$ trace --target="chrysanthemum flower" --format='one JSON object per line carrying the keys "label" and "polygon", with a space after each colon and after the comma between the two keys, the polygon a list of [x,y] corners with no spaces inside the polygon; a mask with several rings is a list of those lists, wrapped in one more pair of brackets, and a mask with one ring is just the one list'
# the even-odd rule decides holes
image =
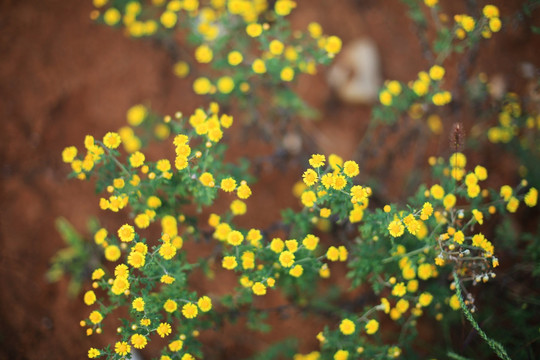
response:
{"label": "chrysanthemum flower", "polygon": [[163,338],[171,333],[171,325],[167,323],[160,323],[156,330],[159,336]]}
{"label": "chrysanthemum flower", "polygon": [[182,312],[183,316],[189,319],[195,318],[197,316],[198,312],[198,308],[195,304],[191,303],[186,303],[182,308]]}
{"label": "chrysanthemum flower", "polygon": [[345,335],[350,335],[354,333],[355,331],[355,323],[349,319],[346,319],[342,320],[339,326],[341,332]]}
{"label": "chrysanthemum flower", "polygon": [[131,350],[131,346],[126,342],[122,341],[124,342],[116,342],[115,347],[115,352],[120,355],[123,356],[127,355]]}
{"label": "chrysanthemum flower", "polygon": [[121,141],[120,135],[114,132],[109,132],[103,137],[103,142],[106,147],[111,149],[115,149],[120,145]]}
{"label": "chrysanthemum flower", "polygon": [[142,349],[146,347],[147,343],[147,338],[144,336],[140,334],[133,334],[130,339],[133,346],[138,349]]}

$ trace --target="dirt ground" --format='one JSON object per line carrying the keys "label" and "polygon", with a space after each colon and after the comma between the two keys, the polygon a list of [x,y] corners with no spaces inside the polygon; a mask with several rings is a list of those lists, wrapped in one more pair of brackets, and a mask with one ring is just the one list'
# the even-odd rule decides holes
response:
{"label": "dirt ground", "polygon": [[[126,109],[137,103],[149,104],[160,113],[189,112],[204,102],[191,93],[191,79],[181,80],[171,75],[172,61],[163,49],[147,41],[135,41],[112,29],[94,24],[89,18],[91,1],[35,0],[2,0],[0,4],[0,152],[1,175],[0,242],[0,359],[83,359],[89,347],[106,341],[98,337],[87,338],[77,323],[88,315],[80,300],[67,298],[67,281],[50,284],[44,277],[52,255],[64,245],[54,226],[56,217],[64,216],[79,230],[84,231],[87,217],[98,214],[98,203],[91,183],[67,179],[68,167],[61,162],[61,150],[68,145],[81,145],[86,134],[100,135],[124,125]],[[408,81],[428,65],[421,55],[421,48],[401,1],[350,0],[334,1],[301,1],[291,18],[296,27],[304,27],[311,21],[320,21],[326,33],[338,35],[347,43],[358,37],[369,36],[375,40],[380,51],[384,78]],[[344,104],[331,98],[323,68],[317,76],[300,78],[298,92],[323,114],[319,122],[305,126],[326,153],[335,152],[345,157],[351,156],[367,127],[370,111],[370,106]],[[518,24],[484,45],[480,56],[470,72],[484,71],[489,75],[500,73],[507,79],[510,88],[522,86],[523,81],[519,79],[519,63],[525,61],[540,67],[539,42]],[[285,173],[270,169],[262,173],[260,181],[254,188],[253,206],[263,203],[267,212],[245,219],[254,226],[268,226],[268,219],[276,218],[281,208],[298,204],[291,194],[291,187],[301,170],[294,167]],[[236,359],[246,356],[280,335],[250,336],[250,344],[243,344],[240,329],[237,334],[219,341],[219,349],[211,358]],[[387,166],[388,199],[399,199],[410,161],[402,161],[394,156]],[[314,349],[318,323],[314,320],[299,320],[293,316],[285,322],[286,334],[301,333],[307,338],[301,345],[304,352]],[[231,143],[231,152],[234,156],[269,153],[268,145]],[[447,155],[447,135],[426,141],[434,155]],[[458,112],[443,120],[446,132],[455,120],[464,120]],[[394,137],[380,146],[387,152],[392,149]],[[474,155],[495,163],[497,159],[493,155]],[[501,12],[516,8],[506,2]],[[454,12],[465,5],[452,2]],[[456,72],[450,68],[450,77]]]}

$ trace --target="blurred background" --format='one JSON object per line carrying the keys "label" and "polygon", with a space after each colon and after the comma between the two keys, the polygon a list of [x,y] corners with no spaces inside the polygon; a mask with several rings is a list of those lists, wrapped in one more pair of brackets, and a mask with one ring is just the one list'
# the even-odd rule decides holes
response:
{"label": "blurred background", "polygon": [[[86,337],[78,322],[88,315],[80,296],[68,297],[69,278],[52,283],[45,277],[52,256],[65,245],[54,224],[57,217],[64,217],[80,232],[85,233],[87,217],[101,214],[92,183],[66,179],[70,169],[61,159],[61,150],[70,145],[81,146],[87,133],[99,137],[126,124],[126,110],[137,103],[146,104],[160,114],[189,113],[208,101],[192,92],[192,78],[180,79],[171,72],[174,62],[166,48],[155,42],[130,39],[120,30],[96,24],[89,18],[93,7],[91,1],[32,0],[2,0],[0,4],[0,160],[1,168],[0,251],[0,359],[84,359],[89,346],[106,340]],[[298,119],[305,141],[322,153],[335,153],[346,159],[357,156],[358,145],[367,129],[374,99],[360,100],[344,94],[344,87],[356,76],[353,68],[359,59],[347,60],[348,45],[367,40],[376,53],[373,67],[381,78],[408,82],[429,66],[423,55],[422,41],[402,2],[366,0],[299,0],[297,9],[289,16],[294,28],[304,29],[311,20],[319,22],[326,33],[339,36],[343,40],[344,52],[335,62],[345,69],[346,76],[329,79],[331,68],[320,68],[315,76],[301,76],[293,87],[319,114],[315,120]],[[442,119],[442,129],[436,133],[413,122],[399,123],[371,140],[371,151],[361,166],[362,173],[380,180],[385,186],[381,203],[403,199],[418,185],[421,174],[414,178],[409,177],[411,168],[427,168],[428,156],[447,156],[450,152],[448,138],[452,124],[461,120],[469,132],[474,124],[473,114],[462,112],[459,97]],[[472,76],[482,71],[502,89],[523,93],[529,84],[523,66],[540,67],[540,42],[525,22],[516,21],[482,45],[479,51],[465,63],[456,57],[448,60],[447,72],[450,85],[458,81],[460,66],[465,66],[465,76]],[[268,226],[285,206],[299,207],[290,190],[304,167],[301,157],[275,166],[262,164],[253,202],[265,202],[265,214],[255,214],[243,220],[255,226]],[[469,155],[489,169],[505,169],[494,173],[496,182],[513,180],[518,168],[514,158],[493,147]],[[231,134],[229,157],[248,156],[251,160],[275,154],[279,147],[252,139],[248,141]],[[248,355],[278,335],[271,334],[248,345],[224,344],[221,358],[237,358]],[[441,1],[448,15],[466,11],[470,1]],[[522,1],[496,1],[502,14],[513,14],[520,10]],[[317,328],[308,328],[306,334],[305,350],[315,349]],[[116,215],[104,222],[117,223],[122,217]]]}

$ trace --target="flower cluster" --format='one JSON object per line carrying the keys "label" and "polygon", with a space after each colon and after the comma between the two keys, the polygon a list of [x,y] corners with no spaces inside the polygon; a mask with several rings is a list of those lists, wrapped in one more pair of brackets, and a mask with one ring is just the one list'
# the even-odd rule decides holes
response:
{"label": "flower cluster", "polygon": [[[296,2],[291,0],[280,0],[273,3],[263,0],[209,1],[205,3],[196,0],[182,1],[178,0],[156,1],[142,3],[134,0],[126,2],[109,2],[105,0],[95,0],[91,18],[100,23],[115,27],[123,27],[127,35],[136,38],[150,37],[159,39],[170,38],[171,44],[175,44],[175,33],[184,31],[189,34],[188,39],[193,45],[193,50],[188,54],[178,51],[173,56],[176,62],[173,69],[174,74],[181,78],[187,77],[193,67],[192,87],[196,94],[209,96],[223,103],[235,98],[246,106],[265,105],[258,100],[270,95],[281,108],[296,112],[306,110],[307,106],[286,86],[301,74],[316,74],[318,64],[327,64],[341,49],[342,42],[338,37],[324,35],[320,23],[313,22],[301,31],[292,29],[287,17],[296,6]],[[177,53],[182,53],[180,61]],[[269,87],[272,91],[266,92]]]}
{"label": "flower cluster", "polygon": [[[499,264],[494,245],[482,232],[482,224],[496,213],[515,212],[522,199],[527,206],[536,206],[538,191],[533,187],[523,190],[527,185],[525,180],[515,189],[505,184],[500,190],[483,188],[480,184],[488,178],[487,169],[477,164],[468,172],[467,159],[463,153],[453,153],[446,162],[441,158],[430,158],[429,162],[438,181],[429,188],[421,187],[406,211],[395,204],[386,205],[381,209],[370,210],[366,204],[372,190],[354,194],[358,186],[347,180],[344,185],[326,180],[325,176],[355,175],[359,173],[357,163],[336,161],[332,155],[327,171],[321,171],[326,159],[323,155],[313,155],[310,160],[312,167],[304,172],[303,179],[306,187],[301,194],[313,193],[308,201],[302,196],[306,217],[316,209],[327,207],[338,223],[345,220],[352,224],[358,220],[339,207],[354,208],[357,200],[363,203],[361,221],[357,225],[359,233],[347,257],[348,275],[356,286],[368,280],[379,297],[379,302],[365,308],[363,312],[342,312],[342,319],[333,331],[329,327],[318,335],[322,352],[315,352],[308,356],[327,358],[343,359],[359,356],[371,358],[379,356],[399,356],[405,343],[389,346],[379,338],[370,339],[379,329],[379,317],[387,316],[406,332],[415,332],[416,320],[427,314],[439,321],[453,318],[452,313],[462,308],[455,292],[457,286],[463,287],[468,283],[474,285],[488,281],[496,276],[494,270]],[[339,251],[331,246],[326,255],[328,259],[339,259]],[[474,298],[469,292],[466,303],[471,310],[475,311]],[[459,276],[450,281],[446,280],[452,272]],[[441,281],[446,284],[441,289]]]}
{"label": "flower cluster", "polygon": [[[410,355],[417,345],[414,340],[422,324],[434,323],[448,329],[462,322],[462,313],[499,356],[505,350],[483,334],[471,314],[477,310],[477,288],[497,277],[499,261],[507,265],[500,228],[493,232],[489,226],[517,212],[525,212],[538,204],[538,184],[531,175],[537,162],[535,141],[540,124],[537,113],[522,111],[522,101],[514,94],[507,94],[498,110],[498,124],[485,132],[492,143],[519,144],[529,160],[519,169],[523,179],[516,186],[510,181],[501,184],[489,166],[477,165],[462,146],[461,124],[452,132],[452,154],[427,159],[433,175],[406,201],[393,204],[377,179],[360,184],[368,177],[360,173],[361,157],[347,161],[335,154],[313,154],[292,192],[299,198],[300,210],[287,209],[270,228],[240,227],[238,219],[252,207],[252,180],[243,167],[224,162],[225,136],[234,123],[231,115],[221,113],[217,101],[186,116],[180,113],[162,118],[142,103],[127,110],[127,125],[101,137],[85,136],[83,151],[69,145],[62,153],[62,160],[71,166],[71,176],[83,180],[95,179],[101,210],[127,215],[125,220],[112,229],[99,226],[93,230],[93,241],[100,254],[100,263],[91,270],[92,282],[82,297],[89,310],[80,324],[88,336],[102,333],[105,325],[117,327],[117,337],[108,347],[88,349],[88,358],[127,358],[134,349],[145,349],[153,339],[162,346],[160,360],[202,358],[205,352],[198,338],[202,331],[221,331],[220,325],[243,315],[249,328],[265,330],[264,317],[270,312],[255,306],[279,291],[290,307],[303,314],[314,313],[327,323],[316,330],[319,348],[307,354],[296,354],[293,359],[311,359],[396,358]],[[175,75],[187,77],[193,65],[208,72],[193,75],[193,91],[224,103],[234,98],[248,106],[274,108],[275,102],[257,102],[269,92],[278,99],[277,104],[297,115],[301,107],[287,85],[301,73],[314,74],[317,64],[326,64],[341,50],[341,39],[323,34],[320,24],[310,22],[306,32],[292,31],[286,17],[297,6],[294,0],[231,0],[153,0],[149,2],[94,0],[94,20],[122,28],[131,36],[165,38],[183,27],[193,44],[191,64],[184,58],[174,66]],[[462,13],[450,20],[437,0],[404,3],[416,12],[415,21],[426,23],[425,9],[430,13],[437,28],[434,44],[425,44],[431,66],[409,82],[387,81],[379,92],[380,105],[373,110],[374,120],[394,121],[405,114],[416,121],[428,113],[427,124],[435,135],[443,132],[442,107],[450,103],[453,95],[444,85],[452,70],[442,65],[451,53],[465,51],[502,28],[498,7],[486,4],[479,19]],[[196,276],[225,276],[235,281],[235,288],[222,294],[192,289],[189,279],[196,269]],[[166,143],[169,151],[162,157],[147,149],[155,139]],[[213,248],[208,254],[190,253],[194,241]],[[535,242],[530,240],[531,258],[536,259]],[[218,210],[210,208],[219,196]]]}
{"label": "flower cluster", "polygon": [[[493,5],[486,5],[483,9],[483,17],[477,20],[467,14],[454,15],[455,25],[451,27],[448,20],[448,15],[443,12],[437,1],[425,1],[426,6],[430,7],[438,28],[438,38],[431,44],[429,51],[436,55],[436,60],[428,70],[419,72],[417,79],[404,84],[395,80],[387,81],[379,93],[379,101],[382,106],[374,110],[374,118],[388,123],[393,123],[403,114],[407,113],[411,118],[416,119],[422,118],[426,112],[430,115],[428,122],[429,127],[435,134],[439,134],[441,129],[440,119],[436,116],[437,108],[449,104],[452,100],[452,93],[442,87],[446,70],[443,64],[445,59],[453,52],[462,53],[465,48],[474,46],[479,41],[480,35],[486,39],[491,37],[492,33],[497,32],[501,29],[501,22],[498,8]],[[422,12],[418,10],[418,22],[424,25],[427,21]]]}

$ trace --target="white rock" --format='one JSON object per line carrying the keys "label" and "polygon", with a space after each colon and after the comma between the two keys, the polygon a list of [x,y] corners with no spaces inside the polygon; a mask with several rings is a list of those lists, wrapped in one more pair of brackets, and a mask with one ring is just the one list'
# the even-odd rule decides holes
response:
{"label": "white rock", "polygon": [[328,73],[328,83],[342,101],[355,104],[370,104],[376,101],[378,96],[378,92],[382,84],[381,66],[379,53],[374,42],[367,38],[360,38],[344,46],[343,50],[336,59]]}

